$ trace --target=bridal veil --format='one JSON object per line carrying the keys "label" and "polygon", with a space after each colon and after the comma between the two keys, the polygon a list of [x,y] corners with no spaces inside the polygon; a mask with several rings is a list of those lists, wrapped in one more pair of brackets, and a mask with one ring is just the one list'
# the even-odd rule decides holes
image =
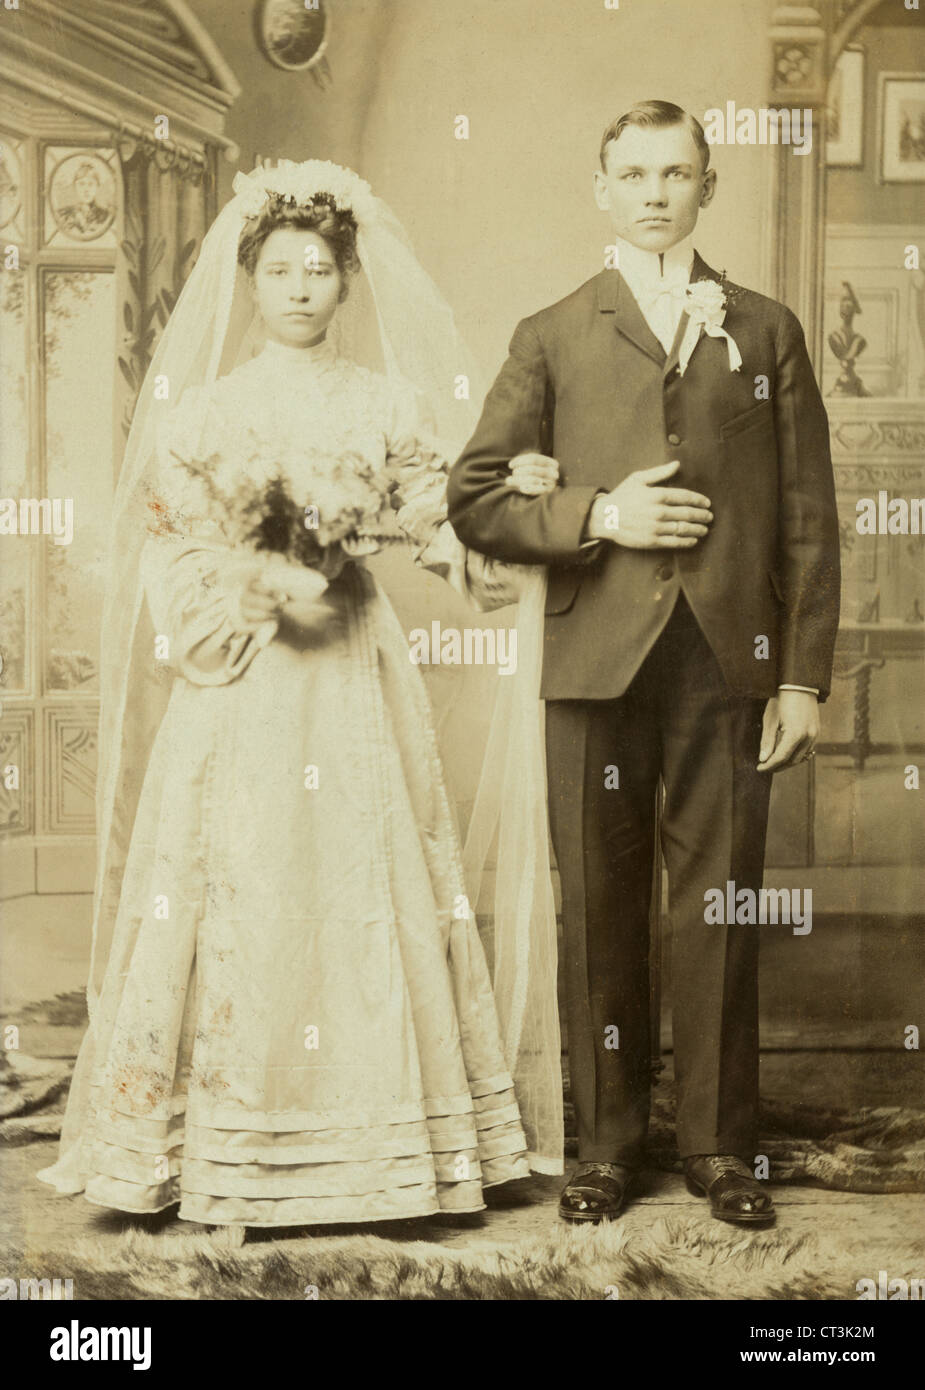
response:
{"label": "bridal veil", "polygon": [[[260,215],[269,189],[299,203],[323,192],[356,217],[361,274],[335,320],[341,354],[410,383],[427,406],[443,456],[454,459],[475,425],[469,394],[478,399],[477,374],[456,329],[450,308],[418,261],[398,219],[356,174],[324,161],[286,162],[235,176],[235,194],[213,223],[156,350],[137,402],[114,502],[102,628],[99,762],[96,798],[97,860],[87,1001],[89,1024],[78,1057],[64,1118],[58,1161],[39,1176],[63,1193],[83,1190],[81,1142],[90,1117],[90,1084],[115,1016],[138,925],[118,917],[121,885],[139,797],[153,742],[168,701],[172,673],[155,660],[154,629],[145,603],[140,558],[149,523],[148,505],[156,470],[157,435],[163,415],[191,387],[208,386],[254,353],[259,332],[244,272],[236,261],[239,241],[249,219]],[[507,1063],[512,1074],[534,1170],[562,1172],[563,1134],[560,1042],[556,987],[556,925],[548,855],[542,705],[539,699],[545,570],[524,570],[517,611],[518,649],[515,675],[494,675],[495,696],[478,787],[463,847],[468,909],[485,919],[495,996]]]}

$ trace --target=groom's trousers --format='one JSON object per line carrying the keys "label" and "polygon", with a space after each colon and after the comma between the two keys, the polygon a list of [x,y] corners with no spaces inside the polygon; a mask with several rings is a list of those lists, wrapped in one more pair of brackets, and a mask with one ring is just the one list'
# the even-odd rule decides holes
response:
{"label": "groom's trousers", "polygon": [[678,1099],[677,1132],[680,1154],[733,1153],[748,1159],[755,1155],[758,1094],[758,939],[756,926],[705,924],[705,892],[714,889],[761,887],[771,777],[756,771],[765,701],[732,694],[682,593],[670,618],[624,695],[614,699],[546,702],[546,738],[551,831],[562,885],[569,1069],[581,1159],[636,1164],[643,1160],[650,1105],[649,930],[657,779],[665,783],[662,842],[668,874],[674,1064]]}

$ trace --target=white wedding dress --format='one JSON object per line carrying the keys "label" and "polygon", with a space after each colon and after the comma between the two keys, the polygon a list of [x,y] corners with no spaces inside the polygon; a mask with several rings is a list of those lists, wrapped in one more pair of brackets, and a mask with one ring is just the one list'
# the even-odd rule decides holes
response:
{"label": "white wedding dress", "polygon": [[189,526],[183,541],[151,536],[142,562],[155,631],[169,639],[172,691],[144,779],[118,910],[137,925],[127,959],[110,958],[98,1013],[105,1021],[107,994],[122,999],[101,1041],[83,1150],[87,1199],[105,1207],[149,1213],[179,1201],[179,1216],[197,1222],[272,1226],[401,1218],[483,1208],[483,1187],[527,1175],[526,1143],[501,1042],[489,977],[473,916],[465,910],[460,851],[439,759],[429,699],[390,604],[363,563],[349,564],[328,592],[341,620],[311,637],[292,627],[258,634],[242,625],[224,578],[238,558],[190,514],[194,489],[169,455],[223,458],[234,454],[244,431],[290,458],[301,444],[338,453],[351,448],[397,474],[402,505],[396,517],[425,563],[441,542],[447,468],[417,427],[413,399],[380,377],[337,357],[329,346],[296,350],[270,343],[258,357],[202,390],[190,390],[168,418],[162,452],[164,490]]}

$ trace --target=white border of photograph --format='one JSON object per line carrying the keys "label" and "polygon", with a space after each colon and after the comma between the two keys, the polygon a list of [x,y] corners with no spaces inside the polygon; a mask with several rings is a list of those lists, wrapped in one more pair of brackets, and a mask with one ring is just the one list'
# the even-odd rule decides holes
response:
{"label": "white border of photograph", "polygon": [[839,110],[840,133],[837,139],[826,138],[826,164],[831,167],[861,167],[863,163],[864,109],[864,85],[865,51],[859,47],[849,47],[839,56],[827,96],[827,104],[835,74],[840,77],[841,87]]}
{"label": "white border of photograph", "polygon": [[[879,75],[878,100],[878,183],[925,183],[925,158],[904,164],[899,161],[895,147],[899,132],[899,103],[902,87],[913,87],[918,89],[916,99],[921,101],[925,120],[925,77],[915,72],[884,72]],[[894,147],[887,157],[887,123],[891,118],[893,122],[892,136]]]}

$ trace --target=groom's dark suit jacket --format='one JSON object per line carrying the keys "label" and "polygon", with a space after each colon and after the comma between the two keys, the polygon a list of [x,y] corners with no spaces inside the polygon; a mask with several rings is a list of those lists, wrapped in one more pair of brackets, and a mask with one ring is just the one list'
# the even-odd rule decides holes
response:
{"label": "groom's dark suit jacket", "polygon": [[[702,336],[682,377],[676,368],[686,314],[667,358],[619,271],[603,271],[566,298],[518,324],[506,361],[488,395],[477,430],[451,473],[448,492],[449,519],[465,545],[500,560],[549,565],[542,694],[545,699],[603,699],[622,695],[667,621],[681,588],[734,693],[760,698],[774,695],[780,682],[817,688],[823,700],[828,693],[839,606],[838,528],[827,419],[798,320],[785,305],[724,281],[728,307],[724,325],[742,353],[742,368],[731,373],[725,340]],[[583,528],[595,494],[615,488],[629,473],[679,459],[681,469],[665,484],[696,490],[710,498],[714,517],[707,536],[687,550],[635,550],[608,542],[582,548]],[[510,458],[529,450],[551,455],[560,463],[560,487],[541,497],[520,496],[508,486]],[[690,280],[722,278],[696,254]],[[762,635],[768,639],[768,659],[760,657]]]}

